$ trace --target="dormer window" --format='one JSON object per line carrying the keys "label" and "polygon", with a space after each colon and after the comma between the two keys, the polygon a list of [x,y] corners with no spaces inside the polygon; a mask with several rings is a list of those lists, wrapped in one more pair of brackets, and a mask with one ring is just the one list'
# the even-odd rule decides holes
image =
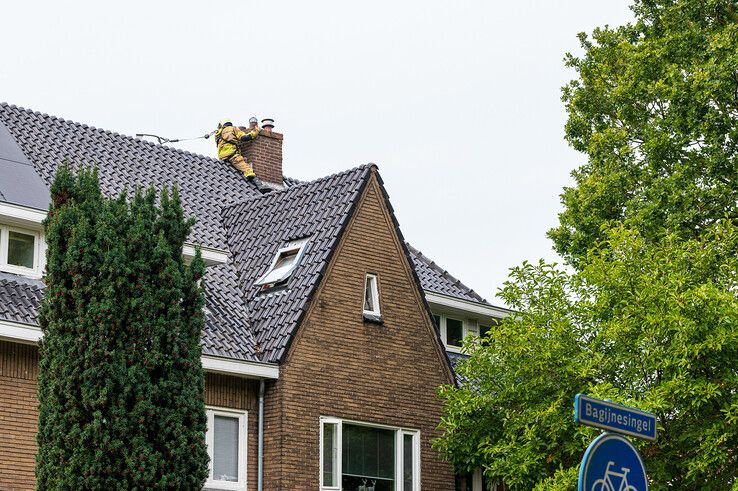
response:
{"label": "dormer window", "polygon": [[38,232],[0,224],[0,270],[12,273],[36,277],[40,277],[41,265],[41,240]]}
{"label": "dormer window", "polygon": [[379,320],[381,314],[379,301],[378,278],[376,274],[367,274],[365,278],[364,304],[363,309],[364,316],[370,316]]}
{"label": "dormer window", "polygon": [[309,238],[305,238],[289,242],[283,247],[278,250],[267,273],[254,283],[260,286],[264,289],[266,289],[284,285],[294,271],[302,256]]}

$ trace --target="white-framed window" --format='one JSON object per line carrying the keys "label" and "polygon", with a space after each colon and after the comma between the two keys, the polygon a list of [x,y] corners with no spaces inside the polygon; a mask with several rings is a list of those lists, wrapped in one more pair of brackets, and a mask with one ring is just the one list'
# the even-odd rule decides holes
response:
{"label": "white-framed window", "polygon": [[278,250],[274,258],[268,271],[254,283],[265,289],[283,285],[289,278],[299,263],[309,239],[304,237],[303,239],[294,240],[289,242]]}
{"label": "white-framed window", "polygon": [[464,338],[469,335],[482,336],[486,335],[489,330],[499,323],[499,321],[484,322],[484,323],[471,319],[466,319],[461,316],[450,314],[434,314],[433,318],[439,328],[441,338],[447,350],[453,352],[461,352]]}
{"label": "white-framed window", "polygon": [[245,491],[247,486],[247,475],[246,471],[247,459],[247,412],[225,408],[207,407],[207,424],[206,441],[210,460],[208,477],[205,484],[205,489],[211,489],[235,491]]}
{"label": "white-framed window", "polygon": [[0,271],[8,272],[38,278],[42,276],[43,250],[43,241],[41,232],[9,225],[0,224]]}
{"label": "white-framed window", "polygon": [[420,432],[417,430],[352,421],[329,417],[320,417],[320,491],[332,491],[362,489],[369,491],[420,491]]}
{"label": "white-framed window", "polygon": [[381,316],[379,297],[379,291],[378,278],[377,274],[367,273],[365,279],[364,299],[363,310],[364,314],[375,316]]}

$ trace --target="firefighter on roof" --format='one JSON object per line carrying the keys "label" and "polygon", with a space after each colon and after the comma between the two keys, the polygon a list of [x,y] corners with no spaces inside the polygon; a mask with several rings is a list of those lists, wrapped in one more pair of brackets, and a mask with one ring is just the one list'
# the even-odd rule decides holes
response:
{"label": "firefighter on roof", "polygon": [[215,133],[215,140],[218,150],[218,156],[220,160],[229,162],[235,168],[242,173],[246,179],[252,179],[256,176],[252,167],[241,154],[238,144],[241,142],[247,142],[256,138],[260,132],[257,124],[255,118],[251,118],[249,131],[247,132],[238,127],[234,126],[231,121],[227,119],[220,122]]}

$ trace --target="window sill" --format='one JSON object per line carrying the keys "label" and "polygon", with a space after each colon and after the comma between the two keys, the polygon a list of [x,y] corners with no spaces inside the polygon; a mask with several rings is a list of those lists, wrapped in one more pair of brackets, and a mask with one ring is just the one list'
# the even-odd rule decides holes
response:
{"label": "window sill", "polygon": [[213,481],[207,480],[203,488],[204,491],[245,491],[247,486],[243,483],[234,482],[230,481]]}
{"label": "window sill", "polygon": [[363,314],[363,318],[364,322],[372,323],[376,324],[383,325],[383,319],[381,315],[374,314],[372,313],[364,312]]}

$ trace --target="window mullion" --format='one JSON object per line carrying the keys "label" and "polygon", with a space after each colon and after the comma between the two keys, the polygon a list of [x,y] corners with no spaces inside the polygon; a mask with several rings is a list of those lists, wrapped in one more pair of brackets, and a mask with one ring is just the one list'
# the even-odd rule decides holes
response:
{"label": "window mullion", "polygon": [[404,432],[400,430],[395,432],[395,475],[396,489],[400,491],[404,491],[404,464],[403,460],[404,454]]}
{"label": "window mullion", "polygon": [[0,266],[3,266],[7,265],[7,254],[9,245],[8,230],[6,227],[0,227]]}

